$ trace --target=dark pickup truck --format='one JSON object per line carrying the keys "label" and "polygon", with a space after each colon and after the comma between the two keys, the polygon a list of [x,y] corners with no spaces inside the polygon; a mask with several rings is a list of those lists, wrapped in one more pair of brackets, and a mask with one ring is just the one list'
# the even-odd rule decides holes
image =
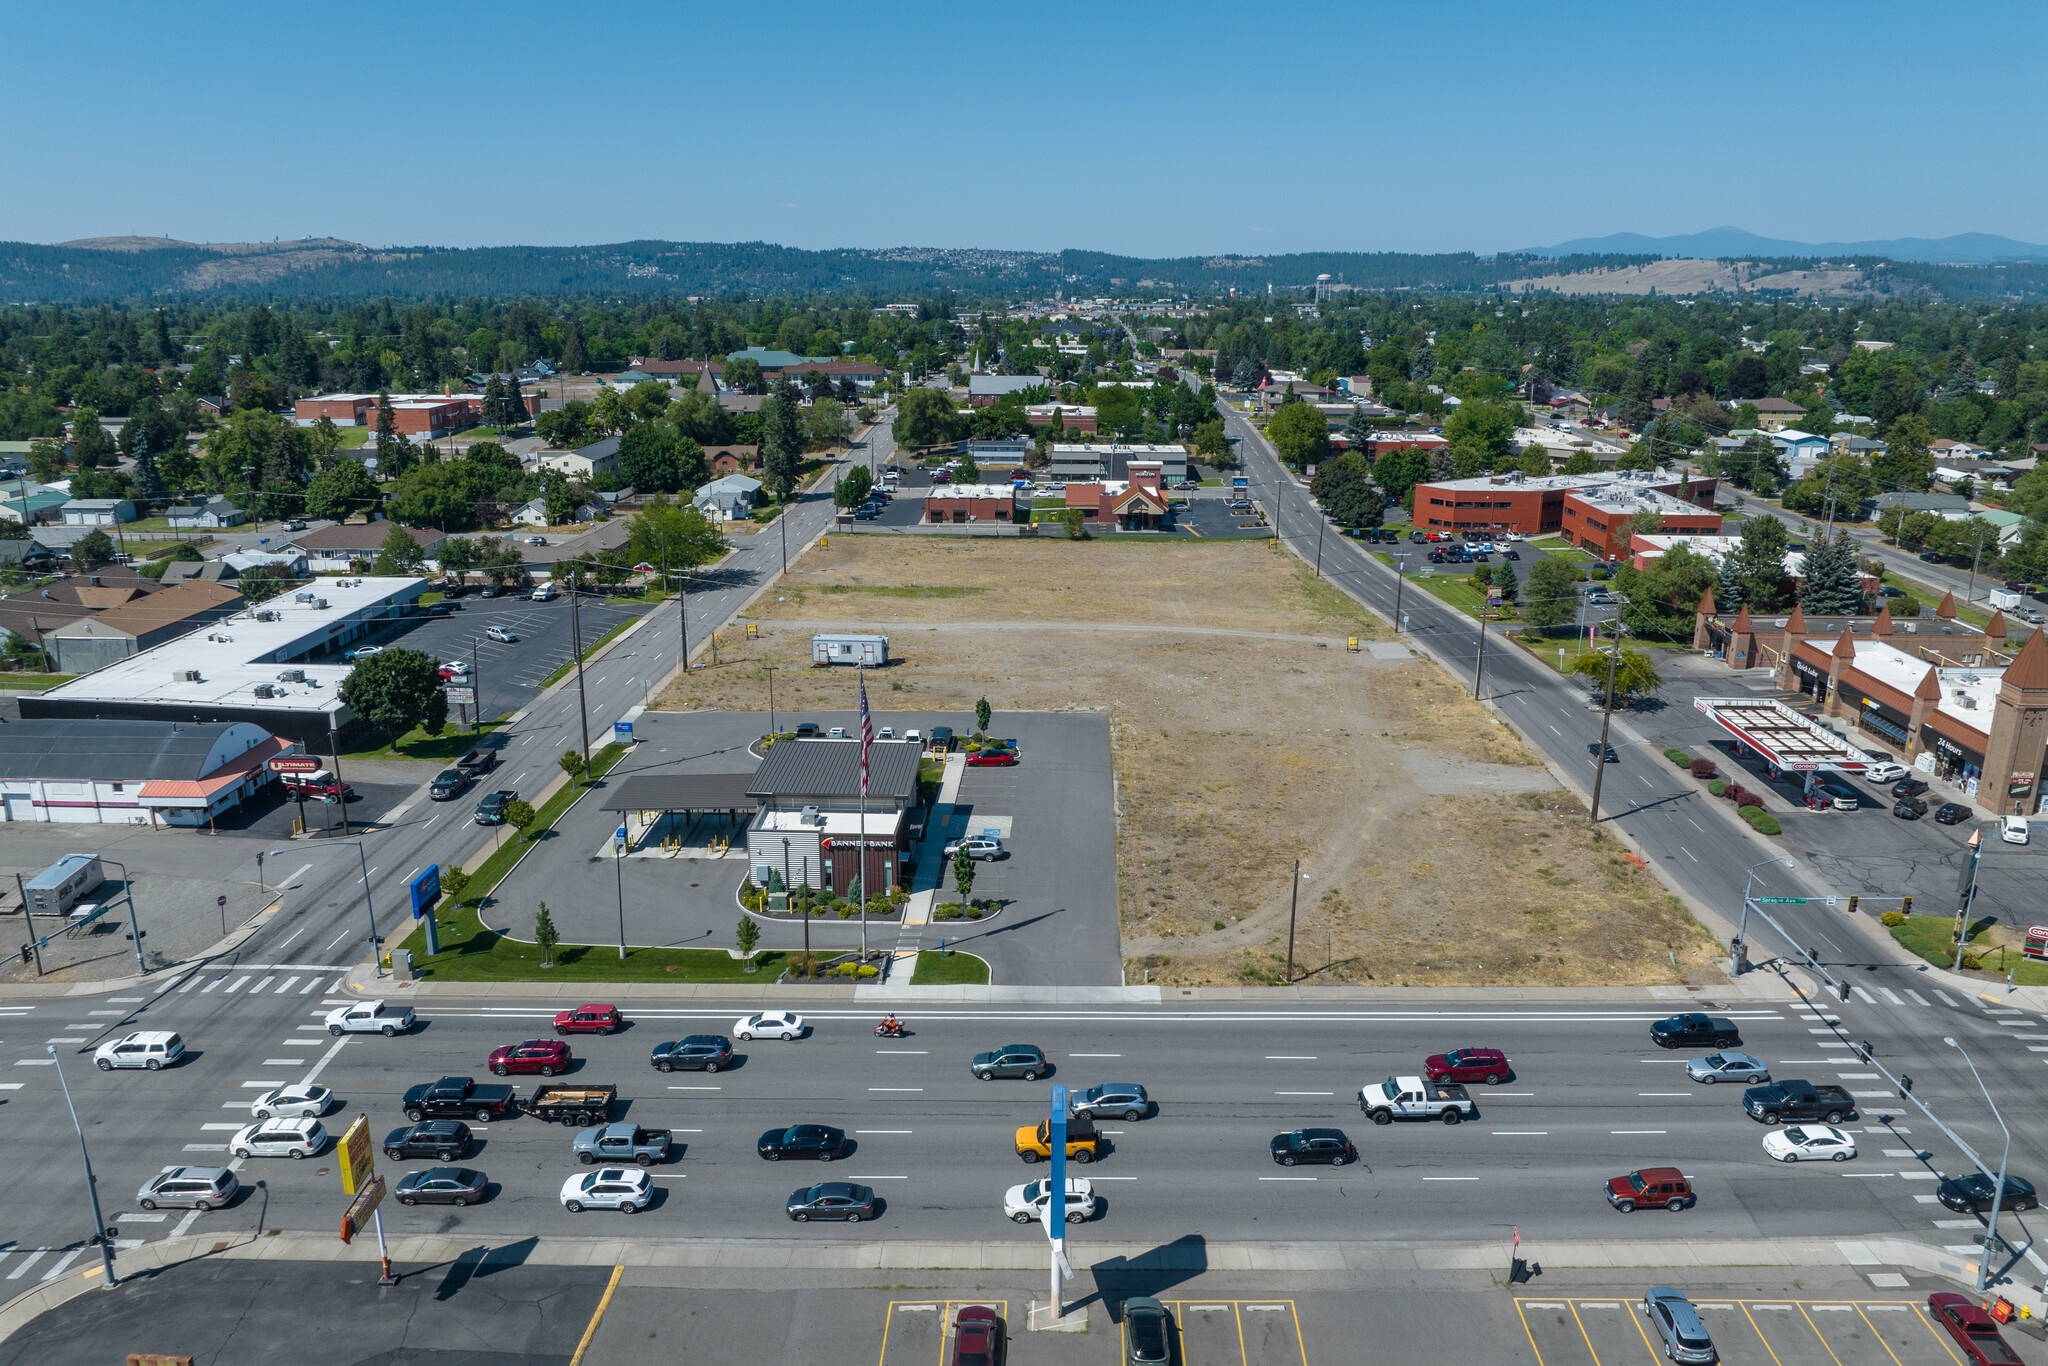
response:
{"label": "dark pickup truck", "polygon": [[1763,1123],[1774,1124],[1782,1121],[1838,1123],[1859,1118],[1850,1093],[1837,1085],[1816,1086],[1804,1080],[1793,1079],[1748,1089],[1744,1093],[1744,1108],[1751,1117]]}
{"label": "dark pickup truck", "polygon": [[506,1085],[480,1084],[468,1077],[450,1076],[409,1088],[403,1098],[403,1109],[407,1118],[416,1122],[427,1118],[473,1118],[481,1122],[506,1117],[519,1111],[515,1089]]}

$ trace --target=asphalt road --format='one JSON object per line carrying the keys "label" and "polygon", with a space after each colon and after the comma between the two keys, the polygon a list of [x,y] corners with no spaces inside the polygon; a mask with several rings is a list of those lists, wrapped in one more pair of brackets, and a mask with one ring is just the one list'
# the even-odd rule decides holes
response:
{"label": "asphalt road", "polygon": [[[662,1199],[639,1218],[561,1209],[571,1130],[522,1117],[481,1126],[482,1149],[465,1161],[493,1178],[492,1198],[471,1209],[386,1207],[387,1229],[503,1239],[540,1235],[792,1237],[830,1240],[1043,1238],[1000,1214],[1003,1190],[1044,1173],[1014,1156],[1011,1131],[1044,1115],[1049,1084],[973,1079],[970,1056],[1015,1041],[1042,1046],[1068,1086],[1127,1079],[1147,1084],[1159,1110],[1141,1121],[1103,1120],[1113,1150],[1086,1170],[1108,1207],[1090,1229],[1120,1240],[1434,1240],[1522,1228],[1529,1236],[1649,1238],[1902,1233],[1966,1243],[1968,1229],[1931,1202],[1935,1174],[1959,1171],[1965,1158],[1925,1120],[1884,1097],[1829,1024],[1774,1004],[1736,1005],[1746,1045],[1779,1072],[1866,1093],[1852,1163],[1781,1166],[1762,1154],[1763,1127],[1739,1112],[1739,1088],[1686,1082],[1680,1055],[1648,1045],[1654,1005],[1538,1003],[1366,1007],[941,1007],[904,1011],[910,1038],[875,1039],[870,1010],[816,1009],[811,1037],[740,1044],[741,1064],[719,1074],[652,1072],[647,1053],[666,1038],[731,1030],[743,1004],[634,1005],[621,1035],[574,1037],[575,1078],[619,1085],[631,1120],[675,1131],[683,1156],[654,1171]],[[206,969],[151,1000],[12,1007],[0,1064],[15,1086],[0,1109],[0,1138],[43,1197],[11,1204],[0,1279],[59,1274],[76,1264],[89,1226],[72,1135],[42,1045],[55,1036],[99,1174],[104,1207],[125,1240],[267,1228],[330,1230],[343,1204],[331,1158],[235,1160],[251,1193],[225,1212],[139,1216],[131,1197],[142,1180],[168,1163],[219,1165],[251,1098],[270,1085],[314,1079],[341,1098],[330,1131],[367,1112],[375,1137],[405,1122],[397,1104],[405,1086],[451,1073],[482,1076],[490,1048],[547,1033],[554,1004],[427,998],[414,1036],[328,1036],[318,1021],[334,977],[252,967]],[[1358,1112],[1358,1087],[1414,1070],[1429,1051],[1505,1044],[1516,1074],[1499,1088],[1473,1087],[1481,1114],[1458,1127],[1419,1122],[1376,1128]],[[1940,1010],[1940,1028],[1967,1043],[2015,1130],[2014,1173],[2048,1178],[2034,1045],[2008,1037],[2044,1026],[1962,1002]],[[1917,1092],[1995,1162],[1998,1132],[1969,1079],[1941,1066],[1939,1044],[1880,1054],[1918,1078]],[[821,1179],[863,1181],[887,1202],[874,1225],[789,1225],[781,1207],[791,1189]],[[1667,1162],[1685,1170],[1701,1192],[1694,1210],[1618,1215],[1600,1196],[1606,1177]],[[133,1027],[177,1028],[196,1056],[162,1073],[94,1071],[85,1060],[93,1042]],[[753,1150],[761,1132],[801,1121],[842,1126],[857,1147],[833,1164],[764,1163]],[[1350,1132],[1364,1160],[1346,1169],[1276,1167],[1265,1149],[1274,1133],[1334,1123]],[[429,1164],[378,1162],[386,1177]]]}

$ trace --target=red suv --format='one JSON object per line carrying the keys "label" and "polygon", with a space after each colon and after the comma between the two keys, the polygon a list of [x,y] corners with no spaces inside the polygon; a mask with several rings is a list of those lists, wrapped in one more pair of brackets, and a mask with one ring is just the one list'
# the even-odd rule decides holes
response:
{"label": "red suv", "polygon": [[543,1076],[550,1076],[570,1070],[572,1059],[570,1047],[565,1043],[554,1040],[529,1040],[517,1044],[500,1047],[491,1053],[487,1064],[494,1075],[503,1076],[515,1073],[537,1073]]}
{"label": "red suv", "polygon": [[553,1019],[554,1030],[559,1036],[577,1032],[612,1033],[623,1026],[622,1016],[616,1006],[605,1004],[586,1004],[571,1010],[560,1012]]}
{"label": "red suv", "polygon": [[1426,1058],[1424,1066],[1430,1081],[1463,1083],[1482,1082],[1487,1085],[1496,1085],[1512,1076],[1512,1068],[1501,1050],[1487,1048],[1469,1048]]}
{"label": "red suv", "polygon": [[1695,1203],[1696,1197],[1684,1175],[1675,1168],[1644,1168],[1624,1176],[1613,1178],[1606,1184],[1605,1197],[1617,1210],[1626,1213],[1646,1205],[1661,1205],[1675,1212]]}

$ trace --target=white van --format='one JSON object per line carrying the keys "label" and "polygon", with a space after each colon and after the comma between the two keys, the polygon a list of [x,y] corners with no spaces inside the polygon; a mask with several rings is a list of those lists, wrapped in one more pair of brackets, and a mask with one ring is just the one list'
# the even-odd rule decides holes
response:
{"label": "white van", "polygon": [[95,1064],[102,1070],[112,1070],[117,1067],[158,1070],[179,1060],[185,1054],[185,1046],[176,1032],[138,1031],[120,1039],[103,1044],[95,1052]]}
{"label": "white van", "polygon": [[554,582],[550,581],[537,586],[532,592],[531,600],[537,602],[545,602],[554,600],[558,595],[558,588]]}

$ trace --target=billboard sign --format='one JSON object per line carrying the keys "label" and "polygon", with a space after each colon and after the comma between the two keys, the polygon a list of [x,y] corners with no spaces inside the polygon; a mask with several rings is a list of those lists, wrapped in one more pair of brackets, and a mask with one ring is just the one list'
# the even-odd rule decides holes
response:
{"label": "billboard sign", "polygon": [[386,1194],[386,1186],[382,1175],[372,1175],[364,1186],[352,1199],[343,1217],[340,1235],[343,1242],[347,1244],[372,1216]]}
{"label": "billboard sign", "polygon": [[363,1191],[374,1175],[373,1148],[367,1115],[358,1115],[343,1135],[337,1152],[345,1194],[356,1195]]}
{"label": "billboard sign", "polygon": [[270,759],[267,765],[269,770],[275,773],[310,773],[319,771],[322,765],[320,760],[312,756],[289,756]]}
{"label": "billboard sign", "polygon": [[451,705],[476,705],[476,691],[473,685],[459,685],[451,684],[445,689],[447,700]]}

